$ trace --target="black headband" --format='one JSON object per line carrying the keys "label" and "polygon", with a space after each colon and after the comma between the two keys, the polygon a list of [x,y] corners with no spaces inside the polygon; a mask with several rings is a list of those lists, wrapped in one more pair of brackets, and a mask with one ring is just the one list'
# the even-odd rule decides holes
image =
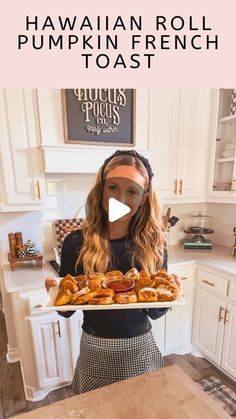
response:
{"label": "black headband", "polygon": [[124,156],[129,155],[127,156],[132,156],[139,159],[142,162],[146,169],[148,173],[149,178],[149,182],[148,189],[150,188],[152,178],[154,175],[154,173],[153,173],[149,162],[147,158],[137,152],[138,151],[132,150],[118,150],[114,153],[104,161],[102,168],[101,177],[102,180],[104,180],[104,172],[107,165],[114,157],[120,156]]}

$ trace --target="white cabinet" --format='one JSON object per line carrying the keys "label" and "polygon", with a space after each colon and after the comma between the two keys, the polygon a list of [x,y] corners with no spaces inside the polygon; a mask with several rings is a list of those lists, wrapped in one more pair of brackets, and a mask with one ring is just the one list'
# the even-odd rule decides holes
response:
{"label": "white cabinet", "polygon": [[67,321],[68,327],[71,352],[71,356],[72,370],[74,372],[78,356],[79,356],[80,350],[80,341],[82,333],[82,329],[83,317],[82,311],[77,310]]}
{"label": "white cabinet", "polygon": [[231,104],[233,92],[233,89],[220,89],[211,91],[211,111],[209,135],[211,141],[209,151],[209,165],[207,193],[207,200],[210,202],[221,202],[236,203],[236,114],[231,109]]}
{"label": "white cabinet", "polygon": [[49,387],[55,387],[72,380],[72,372],[70,355],[68,334],[66,326],[66,320],[58,315],[55,311],[51,313],[44,314],[37,316],[33,316],[29,317],[29,321],[31,329],[33,347],[37,373],[37,383],[40,388]]}
{"label": "white cabinet", "polygon": [[0,90],[0,179],[1,183],[0,194],[0,211],[30,211],[40,209],[42,205],[44,193],[43,170],[41,158],[38,121],[35,93],[33,90],[14,89],[10,90]]}
{"label": "white cabinet", "polygon": [[165,352],[169,354],[170,353],[185,354],[190,352],[191,348],[191,338],[192,316],[192,307],[193,291],[192,278],[190,273],[184,272],[185,273],[179,276],[182,277],[182,287],[186,304],[183,306],[176,306],[167,312],[166,319],[166,333],[165,348]]}
{"label": "white cabinet", "polygon": [[209,90],[167,90],[163,91],[155,90],[150,90],[149,133],[150,147],[155,150],[155,171],[157,174],[156,187],[164,202],[182,201],[189,202],[198,202],[204,199],[205,169],[209,104]]}
{"label": "white cabinet", "polygon": [[236,320],[236,305],[228,304],[226,308],[224,320],[225,325],[224,336],[224,340],[222,356],[222,368],[230,374],[231,376],[236,377]]}
{"label": "white cabinet", "polygon": [[222,300],[203,291],[199,291],[196,297],[197,299],[195,317],[195,334],[194,343],[200,351],[207,355],[209,359],[210,359],[220,365],[223,338],[224,330],[224,323],[222,317],[226,306],[222,304]]}
{"label": "white cabinet", "polygon": [[224,276],[216,270],[203,268],[198,270],[197,279],[195,301],[193,329],[193,344],[196,348],[225,372],[233,378],[236,378],[236,306],[236,300],[233,293],[236,288],[235,278],[228,276]]}
{"label": "white cabinet", "polygon": [[191,337],[192,317],[193,295],[193,285],[194,265],[180,267],[178,263],[178,266],[171,265],[168,271],[175,273],[180,277],[186,304],[182,306],[175,306],[168,310],[168,311],[164,316],[159,319],[152,321],[152,328],[154,337],[159,348],[164,355],[171,354],[169,353],[184,354],[189,353],[191,349]]}

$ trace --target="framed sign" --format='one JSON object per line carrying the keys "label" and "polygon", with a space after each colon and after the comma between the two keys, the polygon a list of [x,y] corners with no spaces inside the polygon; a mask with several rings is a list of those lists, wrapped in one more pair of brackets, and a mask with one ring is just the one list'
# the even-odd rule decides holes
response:
{"label": "framed sign", "polygon": [[105,145],[135,146],[134,134],[135,120],[135,89],[83,89],[78,88],[76,89],[66,89],[62,90],[63,117],[64,121],[65,142],[70,143],[75,143]]}

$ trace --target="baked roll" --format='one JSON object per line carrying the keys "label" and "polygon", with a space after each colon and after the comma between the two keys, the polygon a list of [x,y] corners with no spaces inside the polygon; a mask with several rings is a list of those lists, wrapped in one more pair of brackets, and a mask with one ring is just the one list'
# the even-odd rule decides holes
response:
{"label": "baked roll", "polygon": [[114,302],[120,304],[125,304],[136,303],[138,300],[136,293],[133,291],[128,291],[130,292],[122,293],[115,294],[114,298]]}
{"label": "baked roll", "polygon": [[78,296],[74,303],[74,305],[84,305],[88,303],[89,303],[89,302],[96,294],[96,292],[92,291],[88,293],[87,294]]}
{"label": "baked roll", "polygon": [[110,289],[102,289],[98,291],[97,291],[93,297],[93,298],[89,300],[89,304],[96,305],[105,305],[114,303],[113,299],[114,295],[114,291]]}
{"label": "baked roll", "polygon": [[92,279],[88,281],[88,285],[91,291],[96,291],[102,288],[102,281],[101,283],[100,279]]}
{"label": "baked roll", "polygon": [[113,270],[115,271],[110,271],[105,274],[107,280],[108,279],[118,279],[118,278],[123,276],[123,273],[122,272],[118,270]]}
{"label": "baked roll", "polygon": [[149,279],[150,278],[150,274],[148,272],[144,271],[140,271],[139,274],[139,278],[142,279]]}
{"label": "baked roll", "polygon": [[145,288],[140,289],[138,293],[138,301],[143,302],[157,302],[158,300],[158,295],[157,290],[149,287],[145,287]]}
{"label": "baked roll", "polygon": [[64,305],[69,303],[71,296],[71,291],[70,293],[69,289],[64,288],[60,288],[58,294],[56,298],[55,305],[58,306]]}
{"label": "baked roll", "polygon": [[172,301],[176,299],[178,295],[178,291],[177,287],[161,285],[159,285],[156,289],[158,296],[158,301],[163,302]]}
{"label": "baked roll", "polygon": [[150,278],[146,277],[146,278],[139,279],[136,284],[135,287],[136,292],[138,293],[140,289],[145,288],[153,288],[155,285],[155,281]]}
{"label": "baked roll", "polygon": [[96,280],[94,279],[101,281],[99,282],[104,282],[102,281],[106,280],[106,276],[102,273],[92,273],[88,275],[89,280]]}
{"label": "baked roll", "polygon": [[138,280],[140,276],[138,270],[135,268],[133,268],[129,270],[125,275],[125,277],[127,277],[133,279],[135,282],[138,281]]}

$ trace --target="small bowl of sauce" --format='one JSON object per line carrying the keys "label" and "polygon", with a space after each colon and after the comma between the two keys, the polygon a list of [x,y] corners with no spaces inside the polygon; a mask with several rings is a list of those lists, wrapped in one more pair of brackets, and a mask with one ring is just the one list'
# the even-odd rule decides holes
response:
{"label": "small bowl of sauce", "polygon": [[106,288],[112,289],[115,293],[126,292],[127,292],[133,289],[135,285],[135,281],[134,280],[130,278],[121,277],[118,279],[109,279],[103,282],[103,287]]}

